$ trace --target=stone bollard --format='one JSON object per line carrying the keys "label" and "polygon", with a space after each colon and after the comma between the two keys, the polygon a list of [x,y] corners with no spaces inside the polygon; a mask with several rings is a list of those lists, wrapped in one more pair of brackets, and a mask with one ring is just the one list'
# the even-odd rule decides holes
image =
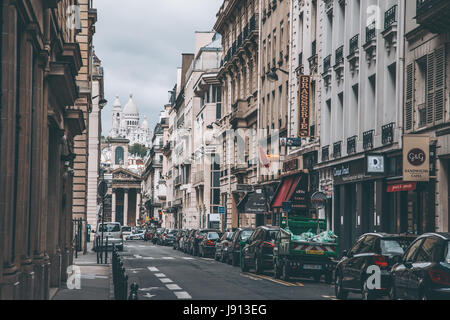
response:
{"label": "stone bollard", "polygon": [[130,289],[130,294],[128,298],[128,300],[138,300],[138,291],[139,287],[136,282],[135,282],[131,284]]}

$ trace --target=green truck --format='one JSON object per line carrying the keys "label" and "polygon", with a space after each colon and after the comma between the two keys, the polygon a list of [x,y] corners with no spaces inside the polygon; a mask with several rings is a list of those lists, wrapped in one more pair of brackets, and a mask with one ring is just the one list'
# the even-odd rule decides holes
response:
{"label": "green truck", "polygon": [[294,216],[290,215],[288,219],[282,218],[280,233],[276,239],[273,253],[274,265],[274,277],[288,281],[291,276],[301,276],[312,277],[315,281],[319,282],[323,274],[327,283],[331,283],[333,279],[333,273],[339,254],[339,239],[330,231],[326,231],[326,220],[309,218],[302,216]]}

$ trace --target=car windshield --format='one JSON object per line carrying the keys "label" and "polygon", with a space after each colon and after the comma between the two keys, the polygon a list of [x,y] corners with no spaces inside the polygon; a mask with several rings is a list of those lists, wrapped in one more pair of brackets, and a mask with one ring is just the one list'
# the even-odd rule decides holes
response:
{"label": "car windshield", "polygon": [[131,231],[131,227],[122,227],[122,231],[126,232],[130,232]]}
{"label": "car windshield", "polygon": [[169,229],[168,234],[176,234],[178,231],[174,229],[170,230]]}
{"label": "car windshield", "polygon": [[271,230],[267,233],[266,237],[266,241],[271,241],[276,239],[276,235],[277,236],[279,231],[277,230]]}
{"label": "car windshield", "polygon": [[216,240],[220,238],[218,233],[216,232],[209,232],[207,238],[212,240]]}
{"label": "car windshield", "polygon": [[120,225],[118,224],[106,224],[104,225],[100,225],[99,230],[99,232],[120,232]]}
{"label": "car windshield", "polygon": [[240,236],[241,240],[245,240],[244,241],[246,240],[252,235],[253,231],[251,230],[246,230],[242,231],[242,232]]}
{"label": "car windshield", "polygon": [[404,249],[406,246],[401,244],[403,243],[396,240],[390,239],[388,240],[381,240],[381,250],[383,255],[403,255],[404,253]]}
{"label": "car windshield", "polygon": [[228,240],[232,240],[233,236],[234,236],[234,232],[230,232],[230,234],[229,232],[226,238]]}

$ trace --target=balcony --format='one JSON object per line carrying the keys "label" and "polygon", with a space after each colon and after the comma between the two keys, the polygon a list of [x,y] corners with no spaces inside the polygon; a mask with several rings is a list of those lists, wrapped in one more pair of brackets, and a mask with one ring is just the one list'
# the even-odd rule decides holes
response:
{"label": "balcony", "polygon": [[329,161],[329,146],[326,146],[322,148],[322,162]]}
{"label": "balcony", "polygon": [[394,129],[395,123],[392,123],[382,126],[382,144],[384,145],[388,145],[393,143],[394,139]]}
{"label": "balcony", "polygon": [[200,185],[204,184],[205,179],[204,174],[204,172],[198,172],[194,174],[193,174],[192,178],[193,182],[193,185],[197,186]]}
{"label": "balcony", "polygon": [[446,0],[416,0],[416,19],[418,24],[423,26],[426,29],[433,33],[442,33],[445,31],[450,30],[450,1]]}
{"label": "balcony", "polygon": [[323,72],[322,76],[324,79],[325,87],[328,89],[330,87],[331,83],[331,74],[332,76],[331,69],[331,55],[328,56],[323,59]]}
{"label": "balcony", "polygon": [[397,39],[397,5],[395,5],[385,12],[385,16],[384,31],[382,32],[382,36],[383,36],[386,42],[386,47],[389,53],[391,49],[392,48],[396,47]]}
{"label": "balcony", "polygon": [[317,45],[316,41],[313,41],[311,45],[312,47],[312,52],[311,57],[308,58],[308,60],[310,68],[312,74],[315,73],[317,73],[318,64]]}
{"label": "balcony", "polygon": [[335,64],[334,69],[336,73],[336,77],[338,81],[341,81],[343,79],[344,61],[344,47],[342,44],[335,52]]}
{"label": "balcony", "polygon": [[333,158],[335,158],[336,159],[341,157],[341,150],[342,142],[340,141],[333,144]]}
{"label": "balcony", "polygon": [[374,130],[370,130],[363,133],[363,149],[365,150],[369,150],[373,149],[373,136]]}
{"label": "balcony", "polygon": [[363,47],[366,52],[367,63],[371,64],[373,60],[373,62],[375,62],[376,56],[376,24],[375,20],[372,24],[367,27],[366,28],[366,42]]}
{"label": "balcony", "polygon": [[349,44],[349,54],[347,58],[349,60],[350,64],[350,68],[353,73],[357,72],[359,68],[359,34],[356,35],[350,39]]}
{"label": "balcony", "polygon": [[231,175],[235,175],[246,174],[247,172],[248,166],[245,164],[237,164],[232,167],[231,168]]}
{"label": "balcony", "polygon": [[357,136],[354,136],[347,139],[347,154],[350,155],[355,154],[356,152],[356,150]]}

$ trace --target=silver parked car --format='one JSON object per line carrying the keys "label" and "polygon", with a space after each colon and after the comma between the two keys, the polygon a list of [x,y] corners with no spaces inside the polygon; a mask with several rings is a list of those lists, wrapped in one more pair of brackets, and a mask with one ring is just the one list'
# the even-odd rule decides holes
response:
{"label": "silver parked car", "polygon": [[124,243],[122,231],[121,224],[117,222],[110,222],[102,224],[98,224],[96,231],[95,238],[100,240],[94,242],[94,251],[98,250],[98,246],[101,246],[102,230],[103,232],[103,246],[106,246],[106,237],[108,237],[108,248],[112,247],[113,243],[121,252],[123,249],[123,245]]}

